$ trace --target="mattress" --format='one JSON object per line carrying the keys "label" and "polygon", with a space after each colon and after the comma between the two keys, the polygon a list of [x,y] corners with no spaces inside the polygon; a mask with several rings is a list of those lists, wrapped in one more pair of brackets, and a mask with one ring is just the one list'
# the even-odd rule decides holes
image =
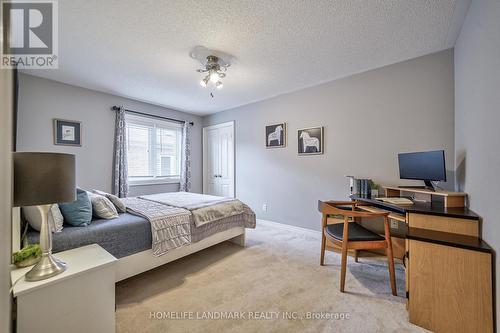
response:
{"label": "mattress", "polygon": [[[126,213],[121,213],[118,218],[109,220],[101,219],[94,219],[91,224],[85,227],[76,227],[65,225],[61,233],[53,233],[53,253],[60,252],[79,247],[91,244],[97,244],[117,258],[123,257],[146,250],[151,249],[152,240],[151,227],[149,222],[145,219],[141,217]],[[27,239],[30,244],[39,242],[39,232],[33,229],[29,229],[27,233]]]}
{"label": "mattress", "polygon": [[[99,219],[93,220],[91,224],[85,227],[75,227],[64,225],[62,232],[53,234],[53,253],[60,252],[94,243],[99,245],[118,259],[140,252],[151,249],[152,242],[151,225],[145,218],[127,213],[121,213],[118,218],[109,220]],[[240,227],[255,228],[255,223],[248,223],[242,214],[222,219],[218,221],[206,224],[200,227],[196,227],[192,218],[190,223],[192,244],[219,232],[225,231],[235,227]],[[30,244],[38,243],[39,239],[39,232],[33,229],[29,229],[27,233],[27,239]],[[246,214],[254,214],[249,208]]]}

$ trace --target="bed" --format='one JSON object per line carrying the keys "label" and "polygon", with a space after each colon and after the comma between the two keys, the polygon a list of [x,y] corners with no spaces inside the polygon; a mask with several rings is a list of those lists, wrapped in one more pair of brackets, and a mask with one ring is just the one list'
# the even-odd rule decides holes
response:
{"label": "bed", "polygon": [[[233,214],[202,225],[197,224],[192,216],[198,210],[186,210],[180,207],[178,209],[184,210],[190,215],[188,228],[190,233],[190,240],[189,244],[170,249],[159,255],[155,255],[152,247],[154,235],[153,224],[147,217],[135,212],[127,206],[127,213],[121,213],[118,218],[108,220],[94,219],[88,227],[77,227],[65,226],[61,233],[53,233],[53,254],[91,244],[98,244],[118,259],[116,274],[116,282],[167,263],[224,241],[229,240],[244,247],[245,228],[255,228],[255,215],[249,207],[243,204],[245,210],[238,214]],[[30,243],[38,243],[39,233],[33,229],[29,229],[26,237]],[[176,201],[177,196],[173,197],[171,193],[167,198],[174,198],[169,200],[169,204],[182,205]],[[207,202],[203,207],[218,207]],[[156,197],[152,196],[153,200],[157,198],[164,199],[165,196]],[[208,196],[196,198],[198,199],[208,198]],[[128,201],[133,208],[133,201]],[[151,206],[156,202],[152,201]]]}

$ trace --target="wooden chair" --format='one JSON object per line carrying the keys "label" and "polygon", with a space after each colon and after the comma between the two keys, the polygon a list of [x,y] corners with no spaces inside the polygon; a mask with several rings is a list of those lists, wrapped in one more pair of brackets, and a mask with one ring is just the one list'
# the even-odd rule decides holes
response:
{"label": "wooden chair", "polygon": [[[319,201],[319,209],[322,213],[322,239],[320,265],[324,266],[324,260],[326,239],[342,248],[341,270],[340,291],[344,292],[348,248],[349,249],[354,249],[357,262],[357,250],[386,249],[386,253],[388,261],[392,295],[397,296],[396,288],[395,273],[393,256],[388,216],[388,212],[373,213],[371,212],[360,211],[356,208],[359,203],[355,201],[337,202],[333,201],[325,202]],[[380,218],[384,218],[384,227],[385,235],[383,237],[365,228],[352,220],[356,218]],[[335,224],[327,225],[327,218],[330,214],[343,216],[344,222]]]}

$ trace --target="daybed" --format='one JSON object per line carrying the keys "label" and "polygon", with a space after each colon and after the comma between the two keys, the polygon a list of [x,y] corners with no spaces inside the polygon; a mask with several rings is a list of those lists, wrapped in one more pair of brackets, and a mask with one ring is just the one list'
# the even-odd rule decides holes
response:
{"label": "daybed", "polygon": [[[59,252],[91,244],[98,244],[118,259],[116,274],[116,282],[167,263],[224,241],[229,240],[244,247],[245,233],[245,227],[255,228],[255,214],[244,204],[244,212],[225,217],[212,222],[197,226],[191,216],[189,226],[191,239],[190,244],[171,249],[158,256],[154,256],[152,248],[152,225],[147,218],[129,212],[119,214],[119,217],[112,220],[94,219],[90,225],[85,227],[77,227],[65,226],[61,232],[53,234],[53,253]],[[35,230],[29,229],[27,235],[28,243],[38,243],[39,233]]]}

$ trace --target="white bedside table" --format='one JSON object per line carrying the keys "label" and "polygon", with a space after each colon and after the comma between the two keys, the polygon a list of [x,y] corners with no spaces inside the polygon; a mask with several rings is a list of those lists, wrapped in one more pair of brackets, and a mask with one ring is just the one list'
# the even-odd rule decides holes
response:
{"label": "white bedside table", "polygon": [[12,270],[11,275],[12,284],[21,277],[14,287],[13,294],[17,303],[17,333],[31,333],[36,332],[49,333],[68,332],[75,333],[79,332],[86,333],[93,332],[100,333],[115,332],[115,270],[114,263],[118,260],[97,244],[94,244],[54,254],[57,258],[67,263],[68,267],[66,271],[54,277],[45,280],[34,282],[26,282],[23,276],[31,267]]}

